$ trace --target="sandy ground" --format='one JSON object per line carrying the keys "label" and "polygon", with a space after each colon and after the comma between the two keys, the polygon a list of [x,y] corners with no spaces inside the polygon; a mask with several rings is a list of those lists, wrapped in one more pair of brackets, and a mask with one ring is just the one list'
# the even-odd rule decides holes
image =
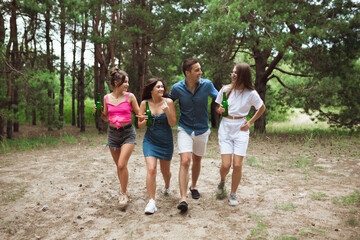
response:
{"label": "sandy ground", "polygon": [[[360,219],[359,200],[355,203],[343,204],[343,197],[353,195],[360,190],[360,160],[359,139],[349,138],[342,139],[322,137],[313,139],[302,136],[271,135],[251,136],[248,153],[243,165],[243,178],[238,191],[240,203],[237,207],[228,206],[228,199],[220,200],[216,199],[214,192],[219,180],[220,157],[215,129],[210,136],[207,154],[203,161],[198,187],[202,197],[198,200],[189,199],[189,211],[182,215],[176,208],[179,198],[178,180],[179,156],[174,154],[171,169],[173,176],[170,196],[162,196],[161,191],[164,184],[158,167],[156,199],[158,210],[154,215],[144,215],[144,209],[148,200],[145,183],[146,169],[141,146],[144,130],[139,130],[137,136],[138,144],[128,163],[129,175],[129,190],[132,200],[126,209],[120,209],[117,205],[119,185],[116,175],[116,169],[108,149],[104,145],[106,135],[78,135],[76,144],[65,143],[51,148],[42,147],[36,150],[8,153],[0,155],[0,239],[360,239]],[[226,180],[226,187],[230,189],[231,175]],[[88,127],[87,131],[96,131]]]}

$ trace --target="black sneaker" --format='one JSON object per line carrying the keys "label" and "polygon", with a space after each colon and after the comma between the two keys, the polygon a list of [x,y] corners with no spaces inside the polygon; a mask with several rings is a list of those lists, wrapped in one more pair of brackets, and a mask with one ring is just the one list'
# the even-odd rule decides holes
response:
{"label": "black sneaker", "polygon": [[191,189],[191,186],[189,189],[191,192],[192,198],[195,199],[199,199],[200,198],[200,194],[197,189]]}
{"label": "black sneaker", "polygon": [[185,201],[183,201],[179,203],[177,207],[180,211],[181,209],[181,212],[186,212],[188,209],[188,203]]}

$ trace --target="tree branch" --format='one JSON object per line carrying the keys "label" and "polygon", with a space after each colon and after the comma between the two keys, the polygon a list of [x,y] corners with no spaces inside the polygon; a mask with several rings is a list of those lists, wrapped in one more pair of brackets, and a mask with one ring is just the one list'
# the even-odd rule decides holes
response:
{"label": "tree branch", "polygon": [[272,72],[283,57],[283,52],[279,52],[278,54],[268,66],[268,67],[265,72],[264,75],[265,78],[267,78]]}
{"label": "tree branch", "polygon": [[283,83],[279,77],[273,74],[273,75],[268,78],[267,81],[268,81],[273,78],[276,78],[282,86],[290,90],[295,90],[292,88],[287,86]]}
{"label": "tree branch", "polygon": [[344,123],[338,120],[333,118],[330,114],[326,113],[319,108],[318,111],[322,114],[327,118],[328,118],[329,121],[332,122],[336,123],[342,126],[351,126],[349,127],[359,124],[359,122],[355,120],[351,120],[350,122],[346,123]]}
{"label": "tree branch", "polygon": [[314,77],[311,75],[303,74],[291,73],[281,69],[277,67],[275,67],[273,68],[279,71],[288,75],[303,77]]}
{"label": "tree branch", "polygon": [[7,60],[3,53],[0,53],[0,55],[5,64],[9,67],[9,70],[16,72],[25,77],[26,76],[30,76],[28,75],[23,73],[18,70],[11,65]]}

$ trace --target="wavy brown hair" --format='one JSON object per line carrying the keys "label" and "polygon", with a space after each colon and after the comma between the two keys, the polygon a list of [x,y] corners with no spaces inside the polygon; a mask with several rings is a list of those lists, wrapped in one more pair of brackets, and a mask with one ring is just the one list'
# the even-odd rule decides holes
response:
{"label": "wavy brown hair", "polygon": [[235,66],[237,77],[235,81],[230,84],[230,89],[228,90],[226,94],[226,98],[228,98],[232,90],[235,89],[239,90],[242,83],[243,83],[245,88],[250,90],[254,90],[254,88],[252,82],[252,76],[251,69],[249,65],[249,64],[243,62],[241,63],[237,63]]}
{"label": "wavy brown hair", "polygon": [[151,92],[155,86],[158,81],[162,82],[163,86],[164,86],[164,90],[163,97],[168,97],[169,92],[167,88],[163,79],[159,77],[153,77],[155,78],[150,78],[146,83],[141,92],[141,99],[143,100],[150,99],[152,98],[151,93]]}
{"label": "wavy brown hair", "polygon": [[110,82],[113,87],[115,87],[115,82],[119,83],[118,84],[118,87],[122,85],[123,84],[125,80],[128,75],[126,72],[119,69],[115,67],[114,67],[110,69]]}

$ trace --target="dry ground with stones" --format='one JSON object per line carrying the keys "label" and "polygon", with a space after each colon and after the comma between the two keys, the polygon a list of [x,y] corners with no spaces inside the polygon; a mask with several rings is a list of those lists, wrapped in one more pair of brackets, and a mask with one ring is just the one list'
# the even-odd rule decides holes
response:
{"label": "dry ground with stones", "polygon": [[[175,151],[171,165],[172,177],[171,195],[162,196],[163,180],[158,166],[156,203],[159,211],[152,215],[144,215],[144,209],[148,200],[145,183],[146,167],[141,146],[144,130],[137,130],[137,145],[129,161],[129,191],[131,200],[127,208],[121,210],[117,205],[119,183],[116,176],[116,168],[109,151],[104,145],[106,141],[106,134],[98,134],[92,126],[87,127],[87,132],[81,135],[76,128],[68,126],[63,129],[47,133],[46,128],[23,126],[15,136],[17,138],[52,135],[60,141],[56,146],[40,146],[33,150],[4,152],[0,156],[0,239],[278,239],[360,239],[360,159],[359,138],[352,136],[314,136],[310,134],[277,134],[251,135],[247,156],[243,163],[243,177],[238,192],[240,203],[237,207],[229,206],[227,199],[217,200],[214,191],[219,180],[220,155],[217,140],[217,130],[213,129],[209,140],[207,154],[203,159],[198,188],[202,198],[198,200],[189,199],[189,211],[182,215],[176,208],[179,199],[178,179],[179,157]],[[231,175],[226,179],[226,187],[230,189]],[[176,151],[176,130],[174,130],[175,147]]]}

